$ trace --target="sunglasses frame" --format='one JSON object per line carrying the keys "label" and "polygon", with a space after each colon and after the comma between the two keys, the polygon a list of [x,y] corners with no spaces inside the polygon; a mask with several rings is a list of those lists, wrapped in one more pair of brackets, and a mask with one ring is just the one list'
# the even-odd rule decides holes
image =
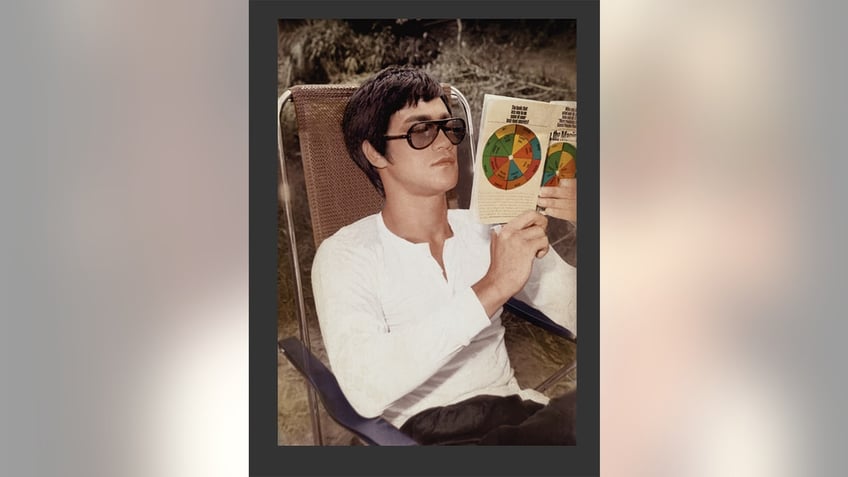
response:
{"label": "sunglasses frame", "polygon": [[[404,135],[392,135],[394,136],[385,135],[382,137],[386,140],[406,139],[410,147],[415,150],[423,150],[430,146],[435,141],[438,136],[438,132],[434,135],[432,140],[427,145],[420,147],[416,147],[412,142],[412,129],[421,124],[436,124],[438,128],[448,139],[453,145],[458,145],[464,140],[468,133],[466,123],[464,119],[459,117],[448,118],[435,120],[419,121],[412,124]],[[455,120],[460,121],[464,130],[462,138],[456,143],[448,136],[445,125],[450,121],[454,121]]]}

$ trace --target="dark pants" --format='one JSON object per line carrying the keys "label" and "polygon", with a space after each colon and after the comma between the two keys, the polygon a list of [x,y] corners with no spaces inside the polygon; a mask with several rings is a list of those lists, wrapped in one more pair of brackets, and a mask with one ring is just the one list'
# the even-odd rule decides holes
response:
{"label": "dark pants", "polygon": [[400,429],[422,445],[576,445],[576,390],[553,399],[545,406],[529,400],[523,400],[517,395],[502,397],[482,395],[448,406],[428,409],[411,417]]}

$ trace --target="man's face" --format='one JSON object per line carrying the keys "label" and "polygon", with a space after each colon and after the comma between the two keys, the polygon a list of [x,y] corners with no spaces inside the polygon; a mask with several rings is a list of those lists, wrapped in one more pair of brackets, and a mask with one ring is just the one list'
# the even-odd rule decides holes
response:
{"label": "man's face", "polygon": [[[389,164],[380,173],[388,196],[396,191],[423,197],[443,194],[455,187],[458,179],[457,147],[450,142],[443,132],[439,131],[433,143],[421,150],[413,149],[405,139],[388,140],[385,157],[389,160]],[[414,123],[421,121],[444,119],[450,117],[447,109],[440,97],[426,102],[421,101],[416,105],[406,107],[396,112],[390,117],[387,135],[404,135]]]}

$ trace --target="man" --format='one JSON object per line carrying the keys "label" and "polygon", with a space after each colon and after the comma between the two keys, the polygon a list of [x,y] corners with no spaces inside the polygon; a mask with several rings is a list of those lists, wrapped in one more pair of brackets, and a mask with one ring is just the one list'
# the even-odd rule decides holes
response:
{"label": "man", "polygon": [[[445,195],[458,182],[457,146],[465,137],[464,121],[453,119],[439,82],[420,70],[390,67],[366,81],[350,99],[342,121],[346,144],[351,156],[385,199],[382,211],[339,230],[320,245],[313,264],[312,279],[319,322],[331,367],[347,398],[358,412],[366,417],[382,416],[423,444],[574,444],[575,395],[570,394],[545,407],[549,399],[536,391],[519,389],[504,344],[500,314],[505,301],[516,294],[562,319],[575,331],[574,307],[576,271],[550,250],[546,234],[547,217],[535,211],[525,212],[495,232],[480,223],[470,210],[448,210]],[[573,201],[556,192],[548,205],[559,211],[573,210]]]}

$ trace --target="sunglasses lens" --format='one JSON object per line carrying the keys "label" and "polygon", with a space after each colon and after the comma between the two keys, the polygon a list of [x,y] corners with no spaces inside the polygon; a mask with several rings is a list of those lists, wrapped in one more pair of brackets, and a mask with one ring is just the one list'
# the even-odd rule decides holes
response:
{"label": "sunglasses lens", "polygon": [[463,140],[466,134],[466,130],[464,121],[460,119],[453,119],[446,122],[443,128],[446,135],[452,144],[457,145]]}
{"label": "sunglasses lens", "polygon": [[408,131],[409,144],[415,149],[423,149],[431,145],[435,140],[440,130],[444,131],[446,136],[452,144],[456,145],[463,141],[466,134],[465,122],[461,119],[457,118],[448,120],[443,123],[439,122],[425,122],[414,124]]}
{"label": "sunglasses lens", "polygon": [[430,145],[435,139],[438,133],[439,129],[437,125],[433,123],[419,123],[412,126],[408,132],[411,146],[416,149],[423,149]]}

